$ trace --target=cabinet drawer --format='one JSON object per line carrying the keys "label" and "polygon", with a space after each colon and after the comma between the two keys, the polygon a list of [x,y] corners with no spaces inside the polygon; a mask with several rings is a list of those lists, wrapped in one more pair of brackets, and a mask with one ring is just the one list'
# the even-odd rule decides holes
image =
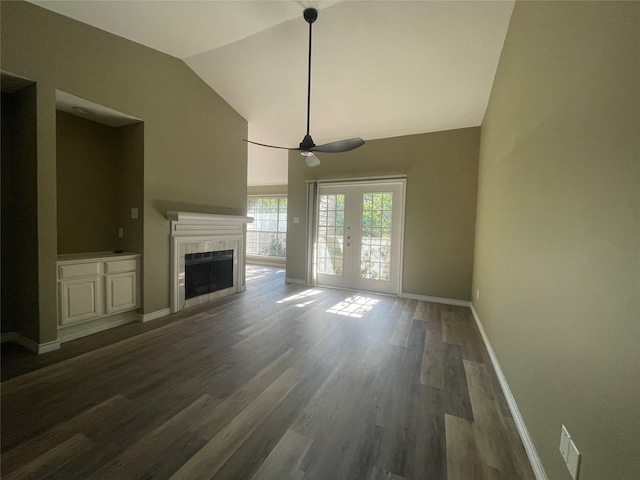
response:
{"label": "cabinet drawer", "polygon": [[63,265],[59,266],[59,278],[64,279],[72,277],[95,275],[99,274],[99,262],[90,262],[88,263],[73,264],[67,265]]}
{"label": "cabinet drawer", "polygon": [[132,259],[128,260],[109,261],[105,262],[105,273],[109,274],[136,271],[137,267],[137,259]]}

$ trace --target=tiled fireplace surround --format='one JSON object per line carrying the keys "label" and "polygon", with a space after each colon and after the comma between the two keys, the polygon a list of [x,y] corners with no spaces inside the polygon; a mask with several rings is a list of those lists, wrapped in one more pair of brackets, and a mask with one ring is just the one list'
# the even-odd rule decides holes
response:
{"label": "tiled fireplace surround", "polygon": [[[171,223],[171,313],[175,313],[185,308],[211,301],[221,297],[245,290],[245,274],[244,247],[246,224],[254,222],[252,217],[168,211],[167,216]],[[185,254],[211,252],[221,250],[233,250],[233,286],[229,288],[185,300]]]}

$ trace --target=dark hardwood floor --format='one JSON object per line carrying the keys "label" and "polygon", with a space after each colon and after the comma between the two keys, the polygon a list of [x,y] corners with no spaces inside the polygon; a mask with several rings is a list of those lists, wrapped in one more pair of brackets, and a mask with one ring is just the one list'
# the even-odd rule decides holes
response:
{"label": "dark hardwood floor", "polygon": [[27,354],[15,347],[3,345],[1,405],[2,411],[2,479],[219,479],[514,480],[535,478],[469,309],[371,294],[284,284],[284,270],[250,265],[246,292],[145,324],[131,324],[63,344],[61,350],[39,356]]}

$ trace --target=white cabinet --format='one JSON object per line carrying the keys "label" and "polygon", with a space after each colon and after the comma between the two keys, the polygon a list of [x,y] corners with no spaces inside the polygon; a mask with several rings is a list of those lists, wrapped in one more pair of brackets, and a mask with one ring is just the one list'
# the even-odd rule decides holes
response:
{"label": "white cabinet", "polygon": [[62,255],[58,256],[58,328],[63,329],[79,324],[86,323],[119,313],[137,309],[139,305],[138,270],[139,272],[140,255],[133,254],[94,253],[96,254]]}
{"label": "white cabinet", "polygon": [[106,277],[106,313],[108,314],[130,310],[138,307],[137,294],[137,271],[108,275]]}
{"label": "white cabinet", "polygon": [[99,317],[102,313],[102,296],[101,277],[96,275],[75,279],[60,281],[60,324],[65,325]]}

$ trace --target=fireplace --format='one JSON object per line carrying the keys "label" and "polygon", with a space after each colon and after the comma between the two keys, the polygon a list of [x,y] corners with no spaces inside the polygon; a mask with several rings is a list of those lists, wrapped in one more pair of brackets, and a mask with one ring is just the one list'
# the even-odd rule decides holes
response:
{"label": "fireplace", "polygon": [[244,243],[246,224],[253,222],[253,218],[249,217],[181,212],[167,212],[167,217],[171,222],[171,312],[174,313],[183,309],[210,301],[245,290],[244,265]]}
{"label": "fireplace", "polygon": [[221,251],[187,254],[185,256],[185,299],[189,299],[202,295],[233,287],[233,250],[225,250]]}

